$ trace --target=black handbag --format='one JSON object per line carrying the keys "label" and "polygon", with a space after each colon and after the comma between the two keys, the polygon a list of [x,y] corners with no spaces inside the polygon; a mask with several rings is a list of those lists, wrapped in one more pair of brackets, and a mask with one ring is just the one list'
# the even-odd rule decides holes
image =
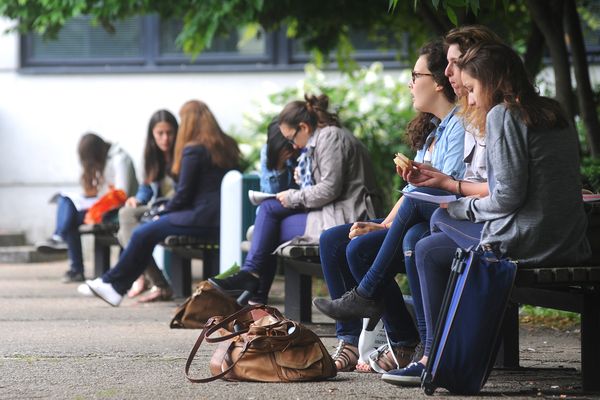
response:
{"label": "black handbag", "polygon": [[145,223],[153,221],[161,215],[165,213],[165,207],[167,203],[170,199],[168,198],[162,197],[158,198],[151,204],[149,209],[143,213],[140,219],[140,222]]}

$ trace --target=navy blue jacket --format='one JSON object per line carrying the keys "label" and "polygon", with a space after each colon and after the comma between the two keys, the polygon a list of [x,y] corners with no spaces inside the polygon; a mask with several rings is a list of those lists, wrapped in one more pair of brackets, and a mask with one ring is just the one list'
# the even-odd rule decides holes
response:
{"label": "navy blue jacket", "polygon": [[222,178],[228,170],[217,167],[212,163],[209,151],[202,145],[184,147],[181,163],[180,173],[177,182],[175,195],[165,206],[166,217],[172,224],[182,226],[215,227],[219,227],[220,219],[220,187]]}

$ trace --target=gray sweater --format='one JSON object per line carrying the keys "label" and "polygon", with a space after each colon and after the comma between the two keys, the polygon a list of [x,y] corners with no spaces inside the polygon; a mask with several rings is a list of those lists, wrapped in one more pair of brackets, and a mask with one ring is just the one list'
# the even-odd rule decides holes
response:
{"label": "gray sweater", "polygon": [[312,169],[312,174],[315,184],[299,190],[290,189],[287,198],[292,208],[304,208],[309,210],[304,236],[293,243],[318,243],[319,237],[323,230],[342,224],[374,218],[379,208],[379,201],[372,164],[366,147],[355,137],[348,130],[333,126],[327,126],[316,130],[307,145],[307,155],[313,158]]}
{"label": "gray sweater", "polygon": [[536,131],[528,129],[521,119],[511,113],[503,104],[498,104],[487,115],[486,122],[487,164],[490,195],[484,198],[462,198],[449,204],[448,212],[456,219],[466,219],[483,224],[481,243],[497,246],[503,255],[526,264],[547,265],[555,263],[566,263],[575,264],[586,260],[592,254],[586,236],[587,220],[583,206],[580,180],[578,146],[575,133],[571,128]]}

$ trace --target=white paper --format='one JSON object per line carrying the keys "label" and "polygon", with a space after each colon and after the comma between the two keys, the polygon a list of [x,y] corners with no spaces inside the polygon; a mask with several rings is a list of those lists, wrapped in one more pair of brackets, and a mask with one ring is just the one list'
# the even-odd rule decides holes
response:
{"label": "white paper", "polygon": [[253,205],[257,206],[265,200],[271,198],[275,198],[276,196],[275,194],[257,191],[251,190],[249,190],[248,193],[249,200]]}
{"label": "white paper", "polygon": [[416,199],[421,200],[427,202],[438,204],[449,203],[456,200],[458,196],[452,195],[433,195],[421,192],[411,191],[413,192],[402,191],[403,195],[407,197]]}

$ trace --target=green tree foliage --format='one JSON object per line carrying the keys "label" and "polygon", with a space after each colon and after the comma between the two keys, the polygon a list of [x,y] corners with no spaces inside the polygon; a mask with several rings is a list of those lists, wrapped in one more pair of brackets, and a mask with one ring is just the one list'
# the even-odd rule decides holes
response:
{"label": "green tree foliage", "polygon": [[[0,0],[0,14],[16,21],[15,29],[21,32],[36,32],[50,38],[55,36],[68,19],[84,14],[92,16],[93,23],[101,25],[110,31],[114,21],[138,14],[157,14],[165,18],[175,18],[185,21],[177,40],[187,54],[196,55],[211,44],[215,37],[226,34],[242,26],[249,26],[251,32],[258,32],[255,25],[260,24],[267,31],[285,26],[288,36],[300,40],[317,61],[323,61],[334,51],[343,70],[351,70],[357,66],[348,61],[353,49],[348,34],[355,29],[365,32],[383,47],[402,42],[404,32],[408,32],[411,40],[409,45],[413,60],[415,52],[425,40],[442,35],[455,25],[479,23],[489,26],[522,54],[526,65],[533,76],[540,70],[544,45],[553,58],[557,98],[572,115],[579,113],[584,123],[590,155],[597,157],[600,153],[600,129],[581,36],[581,18],[589,27],[598,23],[597,14],[591,11],[594,2],[570,0],[374,0],[367,2],[360,0],[169,0]],[[573,95],[571,65],[575,72],[577,97]],[[566,56],[566,37],[571,47],[571,58]]]}

